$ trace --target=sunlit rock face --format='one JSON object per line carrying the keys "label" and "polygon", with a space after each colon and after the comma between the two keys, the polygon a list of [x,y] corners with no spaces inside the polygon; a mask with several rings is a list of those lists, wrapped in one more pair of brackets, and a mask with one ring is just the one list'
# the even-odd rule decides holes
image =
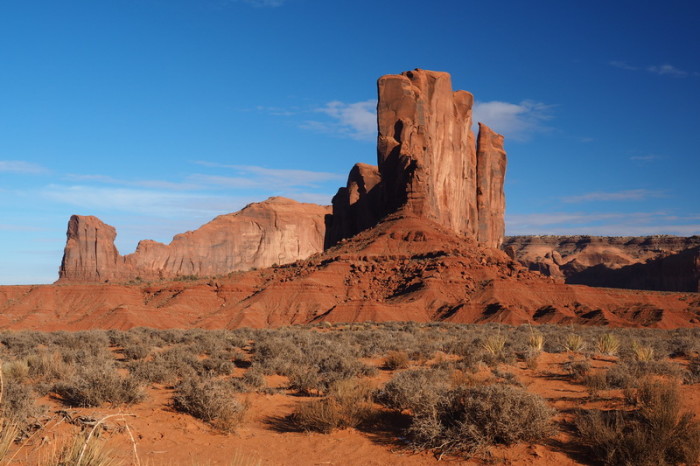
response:
{"label": "sunlit rock face", "polygon": [[302,203],[276,196],[263,202],[251,204],[238,212],[220,216],[196,230],[176,235],[169,245],[149,240],[142,240],[134,253],[124,256],[120,256],[114,244],[116,230],[93,216],[72,216],[69,222],[63,261],[59,273],[59,281],[86,282],[124,281],[139,277],[145,279],[173,278],[190,275],[208,276],[293,262],[323,250],[325,231],[325,217],[331,212],[329,207]]}
{"label": "sunlit rock face", "polygon": [[[371,202],[348,203],[346,191],[351,191],[357,177],[351,173],[347,188],[341,188],[333,203],[334,215],[330,244],[357,233],[357,226],[366,224],[368,219],[374,219],[374,224],[385,215],[399,211],[434,221],[459,234],[475,238],[485,247],[498,247],[503,240],[505,200],[503,190],[506,162],[502,137],[481,124],[477,145],[472,129],[472,116],[473,96],[467,91],[452,91],[450,74],[417,69],[397,75],[385,75],[378,80],[378,140],[377,145],[378,177],[372,173],[372,188],[363,192],[359,200],[371,199]],[[363,221],[352,221],[353,216],[360,216]],[[373,209],[369,213],[364,207]]]}

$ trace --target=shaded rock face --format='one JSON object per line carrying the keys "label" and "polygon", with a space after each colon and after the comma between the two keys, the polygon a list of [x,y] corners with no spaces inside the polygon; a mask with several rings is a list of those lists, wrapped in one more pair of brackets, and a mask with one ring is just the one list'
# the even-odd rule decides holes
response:
{"label": "shaded rock face", "polygon": [[69,222],[68,237],[58,281],[88,282],[125,281],[139,277],[145,279],[173,278],[190,275],[205,276],[224,274],[229,272],[292,262],[322,251],[325,232],[324,220],[330,208],[311,204],[304,204],[278,197],[250,205],[236,213],[219,216],[197,230],[176,235],[169,245],[149,240],[141,241],[134,253],[121,257],[114,245],[116,230],[95,217],[72,216]]}
{"label": "shaded rock face", "polygon": [[503,136],[499,135],[480,123],[477,145],[477,199],[478,227],[477,238],[480,244],[496,247],[501,245],[505,232],[505,222],[504,218],[505,208],[504,177],[506,166],[506,156],[503,146]]}
{"label": "shaded rock face", "polygon": [[473,96],[465,91],[453,91],[449,73],[416,69],[397,75],[385,75],[378,80],[378,140],[377,145],[378,175],[372,174],[373,189],[365,195],[366,202],[348,203],[346,191],[350,191],[356,177],[351,173],[347,188],[341,188],[333,202],[333,216],[329,225],[328,245],[334,244],[340,239],[350,237],[360,231],[359,226],[372,226],[385,216],[398,211],[435,222],[458,234],[477,239],[480,245],[487,247],[498,247],[503,239],[505,201],[503,190],[506,162],[502,137],[481,124],[478,147],[471,129]]}
{"label": "shaded rock face", "polygon": [[381,178],[377,166],[359,163],[352,168],[348,177],[347,186],[339,189],[332,201],[332,214],[327,217],[326,247],[330,247],[341,239],[353,236],[358,233],[377,224],[383,215],[381,208],[380,192],[378,188]]}
{"label": "shaded rock face", "polygon": [[530,269],[571,284],[582,284],[590,286],[670,291],[700,292],[700,236],[686,237],[662,236],[634,237],[555,236],[515,236],[505,238],[503,245],[505,252]]}

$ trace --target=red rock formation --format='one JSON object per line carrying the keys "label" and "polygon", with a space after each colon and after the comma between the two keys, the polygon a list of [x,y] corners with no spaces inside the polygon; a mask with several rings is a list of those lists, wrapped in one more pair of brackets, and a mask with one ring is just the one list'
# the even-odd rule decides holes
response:
{"label": "red rock formation", "polygon": [[505,233],[505,223],[504,216],[505,208],[504,177],[507,161],[503,145],[503,136],[499,135],[483,124],[479,123],[479,131],[477,143],[477,194],[478,228],[477,238],[480,244],[492,247],[500,247]]}
{"label": "red rock formation", "polygon": [[207,328],[263,327],[328,321],[332,322],[383,321],[395,320],[469,322],[533,323],[663,327],[700,327],[700,296],[696,293],[647,292],[593,288],[579,285],[564,285],[527,270],[496,249],[477,248],[475,239],[457,236],[450,230],[426,219],[399,213],[331,249],[307,259],[283,266],[239,273],[215,279],[163,282],[133,286],[107,284],[46,286],[0,287],[0,328],[49,330],[103,328],[125,329],[137,326],[164,328],[202,327]]}
{"label": "red rock formation", "polygon": [[559,236],[515,236],[506,238],[503,247],[511,256],[530,269],[568,283],[595,286],[673,291],[700,291],[700,236],[680,237],[663,236],[633,237]]}
{"label": "red rock formation", "polygon": [[326,247],[330,247],[342,239],[353,236],[358,233],[377,224],[382,217],[380,192],[377,188],[381,179],[377,166],[359,163],[352,168],[348,177],[347,186],[339,189],[332,201],[333,215],[327,219]]}
{"label": "red rock formation", "polygon": [[458,233],[475,237],[478,225],[476,199],[476,150],[471,129],[471,111],[473,96],[465,91],[452,92],[450,75],[446,73],[421,70],[417,69],[397,75],[385,75],[378,80],[378,164],[382,179],[385,214],[403,209],[417,216],[430,219]]}
{"label": "red rock formation", "polygon": [[[378,162],[379,180],[372,172],[372,195],[364,197],[368,202],[355,204],[352,210],[348,206],[347,193],[355,176],[351,173],[347,188],[341,188],[333,202],[335,215],[330,220],[328,245],[356,234],[359,227],[372,226],[383,217],[394,212],[400,211],[439,223],[457,234],[475,238],[485,247],[498,247],[503,239],[505,202],[503,188],[506,160],[502,137],[480,124],[480,150],[476,147],[472,130],[472,95],[465,91],[452,91],[450,74],[417,69],[397,75],[385,75],[378,80]],[[367,212],[368,205],[374,209]]]}
{"label": "red rock formation", "polygon": [[61,268],[59,272],[59,282],[127,281],[138,277],[145,279],[172,278],[191,275],[202,276],[217,275],[240,270],[289,263],[322,251],[325,232],[324,222],[330,208],[313,204],[304,204],[277,196],[260,203],[251,204],[238,212],[220,216],[196,230],[176,235],[169,245],[149,240],[140,241],[135,253],[120,257],[114,245],[116,233],[113,227],[106,225],[94,217],[73,216],[69,222],[68,239]]}
{"label": "red rock formation", "polygon": [[93,281],[98,282],[112,279],[117,271],[122,269],[124,265],[124,260],[119,254],[114,244],[116,236],[116,230],[93,216],[83,216],[73,215],[68,222],[67,240],[59,274],[62,279],[69,281]]}

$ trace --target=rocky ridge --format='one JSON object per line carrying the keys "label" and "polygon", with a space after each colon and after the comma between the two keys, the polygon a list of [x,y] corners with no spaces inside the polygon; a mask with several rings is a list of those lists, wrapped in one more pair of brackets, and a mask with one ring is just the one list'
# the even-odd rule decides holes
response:
{"label": "rocky ridge", "polygon": [[197,230],[176,235],[169,245],[149,240],[140,241],[134,253],[121,257],[114,244],[116,233],[114,228],[91,216],[73,216],[69,221],[66,246],[59,274],[59,282],[121,282],[138,279],[147,280],[193,276],[207,276],[292,262],[323,250],[325,231],[325,216],[331,211],[328,207],[300,203],[286,198],[276,197],[259,203],[250,204],[238,212],[217,217]]}
{"label": "rocky ridge", "polygon": [[529,269],[566,283],[594,286],[667,291],[700,291],[700,236],[682,237],[662,235],[642,237],[604,237],[579,235],[575,236],[518,236],[506,237],[503,247],[506,252]]}

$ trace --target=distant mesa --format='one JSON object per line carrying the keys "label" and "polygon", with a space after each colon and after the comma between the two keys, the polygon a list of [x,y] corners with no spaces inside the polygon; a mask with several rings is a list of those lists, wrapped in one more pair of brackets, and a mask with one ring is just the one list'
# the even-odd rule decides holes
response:
{"label": "distant mesa", "polygon": [[165,279],[188,275],[208,276],[292,262],[306,258],[376,225],[388,215],[398,212],[435,222],[458,235],[475,239],[483,247],[498,248],[503,240],[505,201],[503,188],[506,164],[503,138],[482,124],[477,139],[472,132],[472,114],[473,96],[465,91],[452,91],[450,74],[416,69],[399,75],[387,75],[378,79],[378,166],[357,164],[351,169],[346,187],[340,188],[333,200],[332,208],[277,198],[250,205],[239,212],[218,217],[198,230],[175,236],[169,245],[146,240],[141,242],[134,253],[121,257],[114,245],[116,229],[91,216],[73,216],[69,222],[66,247],[59,275],[59,282],[101,282],[126,281],[139,277],[145,279]]}
{"label": "distant mesa", "polygon": [[642,237],[602,237],[582,236],[515,236],[506,238],[503,247],[508,254],[531,270],[567,283],[592,286],[667,291],[700,292],[700,236],[682,237],[662,235]]}
{"label": "distant mesa", "polygon": [[176,235],[169,245],[149,240],[142,240],[134,253],[124,256],[119,254],[114,244],[116,230],[93,216],[72,216],[68,224],[67,241],[59,274],[59,282],[124,282],[140,277],[145,280],[174,278],[185,276],[206,276],[288,263],[321,251],[323,247],[325,231],[325,216],[330,212],[330,208],[313,204],[305,204],[281,197],[273,197],[263,202],[250,204],[238,212],[217,217],[197,230]]}

